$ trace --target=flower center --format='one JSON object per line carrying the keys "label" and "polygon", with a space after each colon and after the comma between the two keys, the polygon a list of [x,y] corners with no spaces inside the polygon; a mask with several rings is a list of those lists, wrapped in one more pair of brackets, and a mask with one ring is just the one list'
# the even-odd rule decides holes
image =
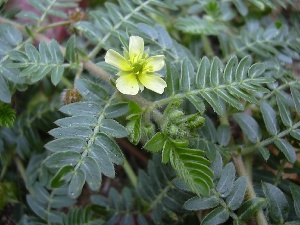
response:
{"label": "flower center", "polygon": [[135,63],[134,65],[133,63],[133,73],[137,74],[143,71],[143,64],[139,63]]}

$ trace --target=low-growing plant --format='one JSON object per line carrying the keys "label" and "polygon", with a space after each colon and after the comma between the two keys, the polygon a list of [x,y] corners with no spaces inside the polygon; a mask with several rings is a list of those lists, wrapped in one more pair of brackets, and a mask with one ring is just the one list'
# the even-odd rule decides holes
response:
{"label": "low-growing plant", "polygon": [[0,224],[39,225],[103,224],[107,225],[186,224],[214,225],[219,224],[251,225],[284,224],[293,225],[300,224],[300,162],[299,158],[300,136],[300,82],[299,78],[300,22],[300,4],[295,0],[201,0],[150,0],[82,1],[80,9],[79,0],[28,0],[27,7],[17,10],[11,1],[1,1],[0,34]]}

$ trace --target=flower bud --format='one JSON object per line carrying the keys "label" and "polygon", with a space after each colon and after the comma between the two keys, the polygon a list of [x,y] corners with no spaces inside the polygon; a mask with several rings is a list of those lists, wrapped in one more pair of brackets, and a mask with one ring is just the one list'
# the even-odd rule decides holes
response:
{"label": "flower bud", "polygon": [[79,102],[82,98],[81,94],[79,92],[76,88],[71,88],[73,89],[68,89],[64,90],[64,91],[61,96],[62,102],[65,106],[66,105],[76,102]]}

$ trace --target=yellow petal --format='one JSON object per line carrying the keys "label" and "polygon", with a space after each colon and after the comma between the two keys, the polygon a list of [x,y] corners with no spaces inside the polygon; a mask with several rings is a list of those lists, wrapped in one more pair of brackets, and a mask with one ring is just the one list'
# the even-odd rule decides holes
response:
{"label": "yellow petal", "polygon": [[153,56],[147,59],[145,69],[146,70],[150,72],[153,72],[161,70],[165,64],[164,59],[164,55],[156,55],[158,56]]}
{"label": "yellow petal", "polygon": [[124,94],[131,95],[135,95],[138,93],[139,89],[139,83],[137,79],[136,80],[136,75],[131,73],[132,74],[124,75],[120,76],[116,81],[116,86],[119,91]]}
{"label": "yellow petal", "polygon": [[142,38],[138,36],[131,36],[129,42],[129,56],[132,64],[133,64],[139,61],[141,58],[144,52],[144,42],[143,38]]}
{"label": "yellow petal", "polygon": [[120,69],[121,70],[125,71],[129,71],[131,70],[131,66],[129,62],[121,55],[117,52],[111,49],[109,50],[108,50],[105,56],[105,62],[114,66]]}
{"label": "yellow petal", "polygon": [[139,81],[147,88],[157,93],[162,94],[164,92],[164,88],[168,86],[167,85],[165,81],[161,78],[160,78],[158,74],[141,74],[139,77]]}

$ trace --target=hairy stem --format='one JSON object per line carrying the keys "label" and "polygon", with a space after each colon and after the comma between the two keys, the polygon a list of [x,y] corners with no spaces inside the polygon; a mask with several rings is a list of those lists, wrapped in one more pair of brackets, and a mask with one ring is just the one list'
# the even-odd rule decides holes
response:
{"label": "hairy stem", "polygon": [[[245,176],[247,180],[247,188],[248,198],[251,199],[256,197],[256,194],[253,187],[252,180],[250,180],[244,164],[243,160],[241,156],[238,156],[233,158],[233,161],[235,165],[237,171],[240,176]],[[262,209],[259,209],[257,212],[256,216],[257,222],[258,225],[268,225],[268,223],[264,214],[263,213]]]}
{"label": "hairy stem", "polygon": [[215,54],[214,53],[211,47],[211,45],[209,40],[206,35],[202,35],[201,37],[203,44],[204,51],[206,55],[206,56],[211,57]]}
{"label": "hairy stem", "polygon": [[137,177],[134,172],[127,160],[125,158],[124,162],[123,167],[128,177],[132,184],[136,189],[137,186]]}
{"label": "hairy stem", "polygon": [[37,32],[35,33],[42,33],[47,30],[53,28],[59,27],[62,26],[66,26],[70,25],[71,21],[69,20],[65,21],[62,21],[54,23],[49,24],[45,26],[41,27],[35,31]]}

